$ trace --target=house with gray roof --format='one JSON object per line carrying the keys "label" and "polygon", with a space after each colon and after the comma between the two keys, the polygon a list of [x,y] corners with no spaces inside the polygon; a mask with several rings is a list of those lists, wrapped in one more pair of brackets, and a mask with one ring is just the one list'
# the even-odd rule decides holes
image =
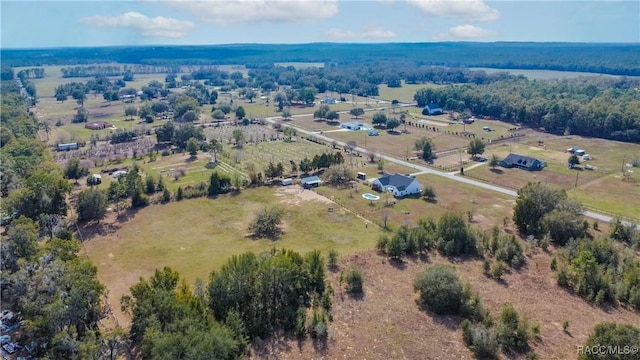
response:
{"label": "house with gray roof", "polygon": [[507,168],[518,168],[530,171],[538,171],[542,169],[547,166],[546,162],[531,157],[510,153],[507,157],[500,162],[500,166]]}
{"label": "house with gray roof", "polygon": [[399,174],[391,174],[385,173],[385,174],[372,182],[372,189],[381,192],[387,191],[393,194],[397,198],[415,194],[419,194],[422,192],[421,183],[413,177]]}

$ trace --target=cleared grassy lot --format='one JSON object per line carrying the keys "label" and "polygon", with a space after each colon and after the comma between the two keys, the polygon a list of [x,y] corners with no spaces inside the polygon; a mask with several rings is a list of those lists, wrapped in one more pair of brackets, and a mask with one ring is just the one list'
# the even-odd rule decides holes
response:
{"label": "cleared grassy lot", "polygon": [[430,84],[407,84],[403,79],[402,86],[398,88],[390,88],[385,84],[379,85],[379,94],[378,98],[383,99],[388,101],[397,100],[402,103],[410,103],[414,102],[414,96],[417,91],[424,88],[434,88],[439,87],[442,85]]}
{"label": "cleared grassy lot", "polygon": [[[127,323],[127,317],[119,311],[119,300],[140,277],[148,277],[155,269],[169,266],[178,271],[192,285],[197,277],[206,280],[210,272],[216,269],[232,255],[248,251],[261,252],[276,247],[284,247],[303,253],[316,249],[325,252],[330,249],[335,249],[344,255],[373,248],[381,232],[376,226],[365,227],[364,220],[330,203],[307,190],[303,192],[297,187],[279,188],[248,189],[237,195],[228,195],[213,199],[202,198],[151,206],[128,215],[123,222],[117,222],[111,217],[98,227],[81,229],[85,240],[84,245],[88,255],[98,268],[98,277],[109,289],[109,301],[121,323]],[[255,211],[267,205],[278,205],[285,208],[283,234],[279,240],[254,239],[247,235],[247,226],[254,216]],[[329,212],[328,207],[333,207],[335,211]]]}

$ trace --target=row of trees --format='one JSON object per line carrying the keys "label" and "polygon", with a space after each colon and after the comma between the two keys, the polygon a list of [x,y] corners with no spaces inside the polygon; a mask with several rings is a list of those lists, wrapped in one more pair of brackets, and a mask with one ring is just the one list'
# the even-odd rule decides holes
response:
{"label": "row of trees", "polygon": [[427,88],[419,90],[414,97],[420,107],[435,102],[447,109],[460,112],[467,111],[477,115],[491,116],[515,123],[519,123],[534,128],[543,128],[547,131],[558,134],[572,134],[635,142],[640,141],[640,121],[638,121],[640,95],[635,89],[640,85],[640,81],[623,78],[589,78],[557,80],[528,80],[523,78],[503,80],[484,85],[456,85],[438,88]]}
{"label": "row of trees", "polygon": [[71,184],[63,178],[63,170],[53,162],[50,154],[39,140],[35,139],[35,133],[27,130],[39,128],[36,118],[27,112],[26,101],[19,95],[19,90],[2,81],[2,121],[3,141],[1,150],[3,215],[7,232],[2,243],[0,267],[2,271],[2,296],[3,308],[18,313],[24,321],[19,333],[21,343],[33,345],[34,356],[44,358],[95,358],[110,353],[114,356],[122,337],[121,329],[107,333],[98,329],[98,322],[103,315],[103,299],[107,289],[96,278],[96,268],[87,260],[76,255],[80,249],[80,242],[74,238],[69,224],[64,218],[68,209],[67,197],[71,190]]}
{"label": "row of trees", "polygon": [[236,359],[248,351],[248,341],[257,337],[265,337],[281,329],[302,336],[309,334],[316,337],[325,337],[327,333],[327,315],[331,310],[331,287],[325,284],[325,270],[324,259],[317,250],[303,256],[291,250],[275,250],[259,255],[248,253],[231,257],[219,270],[211,273],[208,285],[198,278],[192,291],[176,271],[167,268],[157,270],[151,278],[142,280],[131,288],[131,296],[122,297],[122,307],[132,315],[131,335],[134,343],[139,344],[144,355],[153,358],[200,358],[213,356],[222,359]]}

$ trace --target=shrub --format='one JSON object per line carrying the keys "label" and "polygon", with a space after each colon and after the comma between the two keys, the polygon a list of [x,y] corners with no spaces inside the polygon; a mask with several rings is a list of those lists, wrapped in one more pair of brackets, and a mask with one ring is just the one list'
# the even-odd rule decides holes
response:
{"label": "shrub", "polygon": [[328,251],[327,258],[327,263],[329,268],[332,269],[337,269],[337,265],[338,255],[337,251],[335,249],[331,249]]}
{"label": "shrub", "polygon": [[387,236],[385,235],[381,235],[378,240],[376,246],[377,250],[382,253],[386,253],[387,246],[389,242],[389,240]]}
{"label": "shrub", "polygon": [[526,320],[520,321],[518,314],[511,304],[506,304],[503,309],[500,317],[500,321],[497,326],[496,331],[498,342],[507,353],[511,351],[524,352],[529,349],[528,342],[528,326]]}
{"label": "shrub", "polygon": [[294,331],[295,335],[301,338],[305,337],[306,333],[306,308],[301,306],[297,309],[296,324]]}
{"label": "shrub", "polygon": [[448,212],[441,216],[438,222],[437,228],[438,242],[437,246],[439,251],[443,254],[449,256],[455,256],[465,254],[472,254],[476,253],[476,248],[475,239],[469,230],[464,220],[460,214],[451,212]]}
{"label": "shrub", "polygon": [[497,261],[494,265],[492,270],[491,271],[493,278],[497,280],[501,280],[502,275],[503,275],[505,270],[505,266],[503,262],[499,261]]}
{"label": "shrub", "polygon": [[495,331],[493,328],[489,328],[482,326],[475,326],[472,331],[472,340],[471,349],[478,359],[488,359],[497,358],[497,354],[499,349],[498,343]]}
{"label": "shrub", "polygon": [[551,259],[550,266],[550,268],[552,271],[556,271],[557,269],[557,260],[555,256]]}
{"label": "shrub", "polygon": [[278,236],[280,231],[279,227],[281,223],[284,214],[284,210],[278,207],[268,207],[260,210],[256,213],[255,218],[249,226],[249,230],[257,237],[274,238]]}
{"label": "shrub", "polygon": [[315,309],[313,312],[311,323],[309,327],[309,332],[312,338],[317,339],[322,339],[326,338],[328,332],[328,328],[326,315],[323,311]]}
{"label": "shrub", "polygon": [[457,314],[463,302],[463,287],[458,277],[455,273],[452,267],[438,264],[430,267],[425,271],[417,275],[414,281],[414,291],[419,291],[422,304],[428,309],[437,314]]}
{"label": "shrub", "polygon": [[[623,349],[636,349],[640,348],[640,328],[627,324],[605,323],[600,323],[595,326],[594,330],[589,336],[583,348],[590,348],[596,346],[606,345],[610,348],[614,348],[622,350],[617,355],[609,357],[611,359],[638,359],[637,354],[624,354]],[[579,360],[603,359],[603,354],[597,352],[591,353],[585,352],[579,355]]]}
{"label": "shrub", "polygon": [[351,269],[344,274],[344,279],[346,286],[346,291],[350,294],[354,295],[357,294],[361,294],[363,291],[363,277],[362,272],[358,269]]}
{"label": "shrub", "polygon": [[485,276],[489,276],[491,272],[490,271],[491,265],[491,261],[488,259],[484,259],[483,264],[483,273]]}
{"label": "shrub", "polygon": [[535,322],[537,323],[532,324],[531,331],[533,339],[534,338],[539,338],[540,334],[540,326],[541,326],[539,322]]}
{"label": "shrub", "polygon": [[569,327],[569,322],[568,320],[564,320],[562,324],[562,327],[564,331],[567,331]]}

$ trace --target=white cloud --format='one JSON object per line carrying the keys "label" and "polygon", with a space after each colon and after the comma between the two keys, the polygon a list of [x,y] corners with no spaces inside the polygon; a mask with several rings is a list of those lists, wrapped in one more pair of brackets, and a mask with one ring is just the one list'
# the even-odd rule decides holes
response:
{"label": "white cloud", "polygon": [[203,1],[183,0],[173,0],[165,2],[174,7],[187,10],[203,21],[219,25],[228,25],[241,22],[299,22],[329,18],[338,13],[338,0],[207,0]]}
{"label": "white cloud", "polygon": [[384,29],[380,26],[368,26],[361,32],[356,32],[344,30],[333,28],[329,30],[329,36],[336,40],[344,40],[365,39],[369,40],[384,39],[388,39],[393,38],[398,35],[392,31]]}
{"label": "white cloud", "polygon": [[446,34],[440,34],[435,38],[438,40],[452,40],[473,39],[477,39],[490,36],[495,35],[495,33],[470,24],[465,24],[456,26],[450,28]]}
{"label": "white cloud", "polygon": [[185,21],[159,16],[152,18],[138,12],[128,12],[121,15],[112,17],[106,16],[93,16],[81,19],[80,22],[94,27],[111,28],[125,28],[137,30],[140,35],[146,37],[156,37],[177,38],[185,36],[188,31],[194,28],[194,24],[189,21]]}
{"label": "white cloud", "polygon": [[407,0],[408,4],[418,7],[425,15],[463,19],[469,21],[496,21],[500,16],[499,11],[490,7],[481,0]]}

